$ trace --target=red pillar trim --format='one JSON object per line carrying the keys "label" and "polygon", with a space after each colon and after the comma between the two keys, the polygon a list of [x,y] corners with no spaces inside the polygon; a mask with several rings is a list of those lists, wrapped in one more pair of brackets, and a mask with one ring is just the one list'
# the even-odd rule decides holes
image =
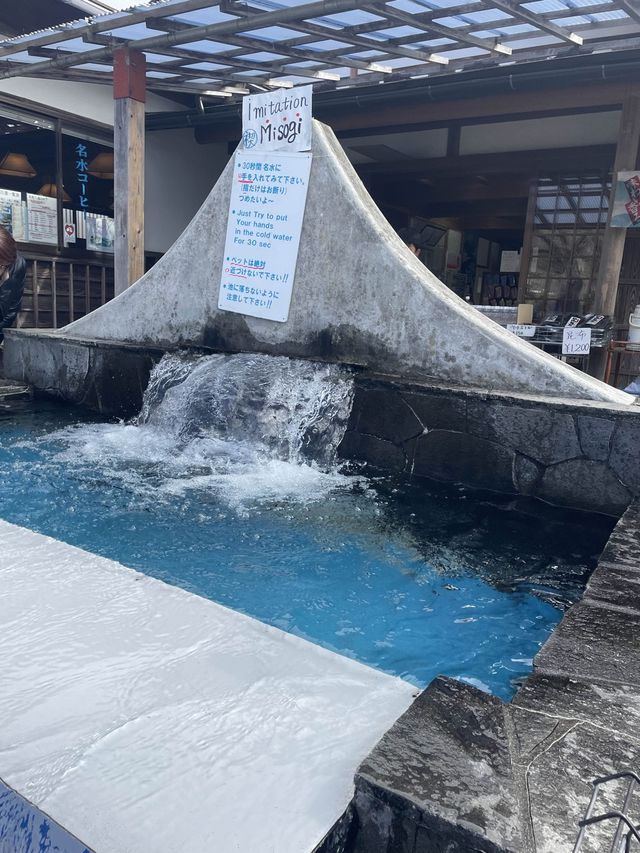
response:
{"label": "red pillar trim", "polygon": [[114,99],[130,98],[141,103],[145,103],[146,95],[146,59],[143,52],[127,48],[117,48],[113,54],[113,95]]}

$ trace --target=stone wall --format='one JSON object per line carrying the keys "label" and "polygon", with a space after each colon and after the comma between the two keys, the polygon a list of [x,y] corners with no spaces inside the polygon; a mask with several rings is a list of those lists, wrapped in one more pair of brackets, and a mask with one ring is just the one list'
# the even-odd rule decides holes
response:
{"label": "stone wall", "polygon": [[347,432],[338,452],[346,458],[364,461],[382,469],[500,492],[534,496],[550,503],[619,516],[640,491],[640,408],[585,401],[562,400],[544,397],[400,383],[386,378],[357,377],[355,399]]}

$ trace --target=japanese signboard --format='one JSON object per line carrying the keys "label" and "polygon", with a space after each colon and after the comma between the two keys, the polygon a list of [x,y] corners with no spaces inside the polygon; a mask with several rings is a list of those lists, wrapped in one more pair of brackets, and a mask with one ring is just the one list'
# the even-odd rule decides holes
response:
{"label": "japanese signboard", "polygon": [[242,145],[246,152],[269,151],[285,151],[296,152],[311,150],[312,116],[312,85],[287,90],[281,89],[263,94],[247,96],[243,99],[243,128]]}
{"label": "japanese signboard", "polygon": [[618,172],[616,178],[616,188],[610,223],[611,227],[630,228],[640,228],[640,172],[630,172]]}
{"label": "japanese signboard", "polygon": [[572,327],[566,326],[563,331],[562,351],[562,355],[582,356],[589,355],[591,343],[591,329],[582,327]]}
{"label": "japanese signboard", "polygon": [[311,153],[252,153],[240,150],[235,155],[229,214],[218,302],[219,309],[282,322],[288,318],[311,163]]}

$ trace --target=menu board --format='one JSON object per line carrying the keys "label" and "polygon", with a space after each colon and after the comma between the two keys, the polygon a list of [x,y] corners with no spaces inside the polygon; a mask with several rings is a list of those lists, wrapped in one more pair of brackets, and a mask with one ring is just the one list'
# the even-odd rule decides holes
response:
{"label": "menu board", "polygon": [[27,216],[28,238],[29,242],[57,245],[58,240],[57,217],[57,200],[50,197],[27,193]]}

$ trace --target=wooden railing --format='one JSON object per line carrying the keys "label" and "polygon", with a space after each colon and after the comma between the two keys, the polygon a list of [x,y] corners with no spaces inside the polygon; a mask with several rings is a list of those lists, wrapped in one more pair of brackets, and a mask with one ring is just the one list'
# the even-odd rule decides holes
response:
{"label": "wooden railing", "polygon": [[22,252],[28,264],[21,310],[16,321],[17,328],[60,328],[94,310],[113,298],[114,292],[113,259],[109,256],[102,259],[81,259],[56,257],[29,252]]}

